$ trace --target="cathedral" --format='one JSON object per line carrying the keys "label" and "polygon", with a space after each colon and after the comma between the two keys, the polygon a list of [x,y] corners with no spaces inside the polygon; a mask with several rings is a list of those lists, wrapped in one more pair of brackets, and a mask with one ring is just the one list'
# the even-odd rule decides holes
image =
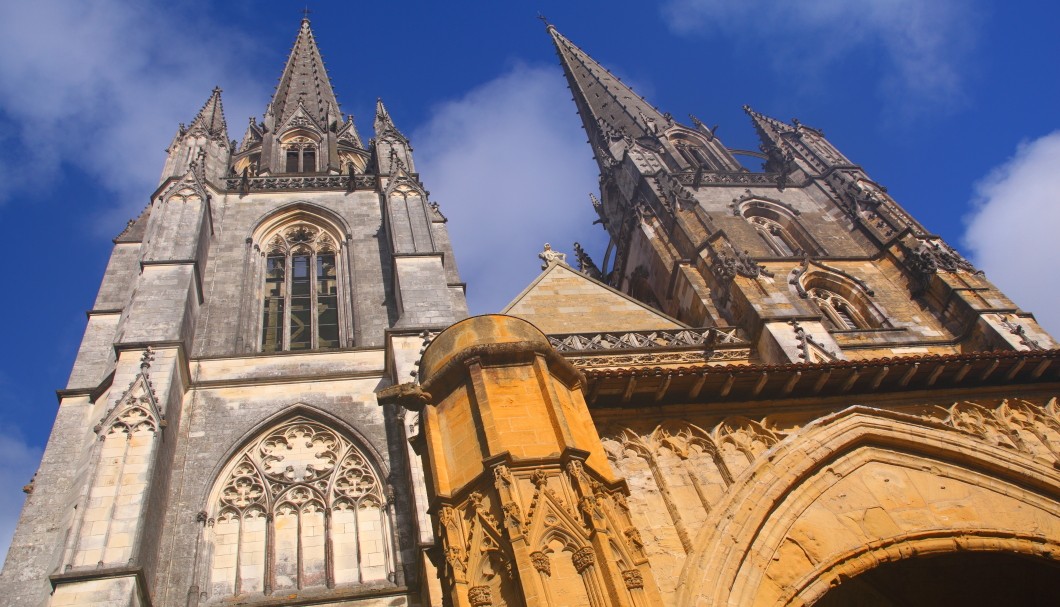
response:
{"label": "cathedral", "polygon": [[551,25],[546,25],[601,172],[600,195],[590,200],[611,242],[595,262],[584,249],[543,246],[541,273],[502,312],[470,318],[443,213],[429,197],[408,140],[380,100],[368,141],[340,110],[308,20],[303,19],[273,98],[237,141],[230,139],[219,88],[171,140],[157,190],[115,241],[39,470],[31,486],[0,580],[3,604],[36,607],[384,606],[461,607],[664,607],[778,605],[864,606],[1053,604],[1060,586],[1060,345],[947,243],[916,221],[870,175],[808,124],[780,121],[744,107],[762,143],[758,151],[730,149],[694,115],[685,125],[639,96]]}

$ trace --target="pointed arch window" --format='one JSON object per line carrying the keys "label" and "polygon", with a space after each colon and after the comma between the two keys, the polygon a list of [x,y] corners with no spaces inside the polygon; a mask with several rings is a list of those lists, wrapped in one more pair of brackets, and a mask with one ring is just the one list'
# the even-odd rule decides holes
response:
{"label": "pointed arch window", "polygon": [[206,587],[211,598],[296,591],[302,589],[386,581],[393,571],[391,524],[380,477],[368,459],[353,441],[324,424],[300,416],[268,429],[235,456],[216,482],[207,511],[206,539],[209,543]]}
{"label": "pointed arch window", "polygon": [[296,136],[284,142],[283,147],[285,162],[285,173],[306,173],[317,172],[317,141],[305,136]]}
{"label": "pointed arch window", "polygon": [[337,249],[335,238],[327,232],[309,223],[299,222],[275,232],[266,243],[261,349],[265,352],[336,348],[341,345],[341,316],[339,312],[339,290],[340,276],[337,263]]}
{"label": "pointed arch window", "polygon": [[871,328],[871,326],[847,299],[838,294],[823,288],[814,288],[809,291],[811,300],[815,303],[836,330],[853,330]]}
{"label": "pointed arch window", "polygon": [[780,223],[763,216],[749,216],[748,220],[755,228],[758,233],[774,253],[779,256],[795,256],[801,253],[802,249]]}
{"label": "pointed arch window", "polygon": [[794,217],[797,211],[792,211],[777,203],[758,200],[749,200],[739,204],[733,212],[738,215],[742,215],[754,228],[771,252],[776,256],[785,257],[801,256],[808,253],[817,254],[823,252],[809,234]]}

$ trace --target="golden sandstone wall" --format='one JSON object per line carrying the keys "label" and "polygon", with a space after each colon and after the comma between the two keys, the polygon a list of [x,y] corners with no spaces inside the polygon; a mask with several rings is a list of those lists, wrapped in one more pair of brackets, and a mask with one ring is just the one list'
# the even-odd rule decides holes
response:
{"label": "golden sandstone wall", "polygon": [[983,552],[1023,555],[1053,565],[1060,556],[1060,417],[1055,384],[882,395],[828,396],[759,402],[647,404],[638,398],[625,407],[588,407],[583,393],[586,377],[550,348],[546,338],[529,323],[509,317],[487,315],[459,323],[437,337],[423,354],[422,389],[406,386],[392,389],[388,398],[423,407],[424,453],[438,539],[442,588],[454,605],[805,605],[821,599],[830,589],[883,563],[936,554]]}

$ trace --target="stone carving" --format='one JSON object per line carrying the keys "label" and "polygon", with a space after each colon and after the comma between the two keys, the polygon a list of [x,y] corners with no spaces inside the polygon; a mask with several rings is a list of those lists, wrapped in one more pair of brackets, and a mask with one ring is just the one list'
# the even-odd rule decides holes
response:
{"label": "stone carving", "polygon": [[1002,315],[1000,321],[1001,323],[1010,333],[1019,337],[1022,344],[1030,350],[1045,350],[1043,346],[1029,336],[1022,325],[1013,322],[1012,317],[1008,315]]}
{"label": "stone carving", "polygon": [[[343,553],[358,549],[360,533],[380,539],[375,558],[387,564],[382,568],[370,565],[365,558],[354,567],[336,571],[313,573],[304,565],[292,570],[288,567],[310,559],[323,563],[323,551],[298,552],[290,548],[290,538],[283,543],[260,543],[256,549],[272,554],[263,561],[271,563],[272,572],[250,564],[235,586],[220,584],[212,589],[213,596],[223,596],[244,591],[268,592],[269,580],[276,579],[278,584],[312,586],[373,579],[386,579],[391,566],[385,552],[389,531],[387,501],[377,474],[366,458],[350,440],[319,422],[298,416],[267,431],[237,454],[236,461],[220,479],[215,501],[209,509],[216,521],[210,539],[223,545],[242,535],[263,532],[267,525],[276,525],[274,533],[312,534],[316,545]],[[223,557],[213,554],[214,567],[225,568]],[[338,522],[325,526],[326,517]]]}
{"label": "stone carving", "polygon": [[603,276],[600,270],[578,242],[573,245],[578,265],[578,270],[596,280],[603,280]]}
{"label": "stone carving", "polygon": [[623,355],[610,354],[595,356],[567,356],[568,360],[577,367],[587,369],[607,367],[630,366],[651,366],[726,361],[747,361],[750,356],[750,350],[745,348],[711,351],[657,352]]}
{"label": "stone carving", "polygon": [[595,554],[592,547],[586,546],[577,550],[572,553],[572,560],[576,571],[580,574],[595,563]]}
{"label": "stone carving", "polygon": [[910,249],[907,258],[907,263],[911,271],[918,276],[925,276],[941,271],[952,273],[964,272],[976,274],[983,274],[969,262],[953,249],[940,240],[917,240],[918,246]]}
{"label": "stone carving", "polygon": [[518,528],[522,525],[522,514],[518,504],[512,501],[502,504],[502,509],[504,513],[505,523],[506,526]]}
{"label": "stone carving", "polygon": [[642,589],[644,585],[642,576],[639,570],[633,569],[625,570],[621,572],[624,581],[627,588],[631,590],[638,589]]}
{"label": "stone carving", "polygon": [[838,354],[826,348],[805,331],[795,319],[789,322],[792,326],[795,332],[795,336],[800,348],[799,358],[806,362],[819,362],[817,354],[828,360],[839,360]]}
{"label": "stone carving", "polygon": [[543,270],[547,269],[550,263],[557,262],[562,263],[566,263],[566,254],[553,250],[549,243],[545,243],[543,251],[537,255],[543,262],[541,268]]}
{"label": "stone carving", "polygon": [[707,328],[709,329],[642,332],[588,333],[557,335],[548,336],[550,343],[558,352],[575,352],[605,350],[651,349],[680,347],[749,346],[748,342],[738,337],[736,329]]}
{"label": "stone carving", "polygon": [[513,480],[509,468],[501,463],[493,468],[494,474],[498,487],[502,484],[508,486],[512,484]]}
{"label": "stone carving", "polygon": [[636,528],[630,527],[625,530],[624,534],[630,546],[636,553],[641,554],[643,553],[644,543],[640,533]]}
{"label": "stone carving", "polygon": [[[697,171],[687,171],[674,174],[681,185],[700,187],[719,186],[760,185],[774,187],[781,181],[781,175],[777,173],[755,173],[740,171],[719,171],[701,172],[697,183]],[[808,182],[793,183],[785,179],[785,185],[801,187]]]}
{"label": "stone carving", "polygon": [[[652,495],[669,509],[672,503],[673,530],[697,520],[695,500],[703,501],[698,517],[705,517],[722,499],[743,473],[762,462],[779,442],[799,431],[810,420],[788,417],[757,421],[740,417],[730,417],[704,428],[684,421],[658,427],[648,433],[627,429],[617,432],[602,432],[604,446],[617,474],[638,483],[652,482],[630,497],[635,523],[643,529],[652,529],[658,521],[657,506],[645,498]],[[984,443],[1060,464],[1060,407],[1055,397],[1042,404],[1023,399],[1005,399],[992,402],[959,401],[948,406],[914,407],[919,416],[935,424],[942,424]],[[643,553],[645,547],[637,528],[629,527],[622,532],[633,554]],[[648,462],[648,470],[628,458],[637,458]],[[654,523],[648,523],[642,516],[649,516]]]}
{"label": "stone carving", "polygon": [[227,178],[224,183],[227,190],[235,192],[264,191],[332,190],[375,190],[379,187],[375,175],[359,175],[334,175],[320,176],[246,177]]}
{"label": "stone carving", "polygon": [[466,559],[463,550],[458,547],[454,547],[450,546],[445,549],[446,562],[455,569],[461,572],[466,572]]}
{"label": "stone carving", "polygon": [[154,433],[161,427],[165,427],[165,421],[158,409],[157,400],[154,389],[146,372],[153,360],[153,354],[149,349],[143,353],[141,361],[141,371],[132,382],[115,405],[99,421],[94,430],[102,440],[110,436],[127,436],[146,431]]}
{"label": "stone carving", "polygon": [[469,588],[468,593],[468,599],[472,607],[488,607],[492,605],[492,596],[490,586],[479,585],[481,586],[474,586]]}
{"label": "stone carving", "polygon": [[730,282],[738,275],[750,278],[757,278],[761,275],[773,278],[774,274],[762,266],[756,263],[747,251],[739,252],[732,248],[732,255],[721,252],[715,253],[715,262],[712,268],[715,274],[721,282],[726,283]]}
{"label": "stone carving", "polygon": [[539,572],[549,576],[551,575],[551,570],[550,559],[547,554],[539,551],[535,551],[530,554],[531,561],[535,569]]}
{"label": "stone carving", "polygon": [[295,483],[311,482],[331,472],[335,466],[339,444],[337,436],[332,432],[314,424],[296,424],[281,429],[265,439],[259,446],[264,473],[269,479]]}

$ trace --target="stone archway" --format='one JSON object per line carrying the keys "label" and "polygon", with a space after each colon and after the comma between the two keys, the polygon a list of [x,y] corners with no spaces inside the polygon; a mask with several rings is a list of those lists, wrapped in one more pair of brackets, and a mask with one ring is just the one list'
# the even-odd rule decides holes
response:
{"label": "stone archway", "polygon": [[858,407],[821,419],[787,438],[735,485],[705,523],[685,567],[676,605],[810,605],[847,580],[858,578],[882,565],[924,555],[943,555],[966,551],[1060,559],[1060,472],[1045,461],[986,442],[922,418]]}
{"label": "stone archway", "polygon": [[883,563],[830,589],[823,597],[813,603],[814,607],[846,607],[852,605],[867,607],[934,607],[942,605],[959,605],[963,607],[993,607],[997,605],[1053,605],[1060,594],[1060,563],[1008,552],[971,551],[967,552],[949,552],[936,555],[919,555]]}

